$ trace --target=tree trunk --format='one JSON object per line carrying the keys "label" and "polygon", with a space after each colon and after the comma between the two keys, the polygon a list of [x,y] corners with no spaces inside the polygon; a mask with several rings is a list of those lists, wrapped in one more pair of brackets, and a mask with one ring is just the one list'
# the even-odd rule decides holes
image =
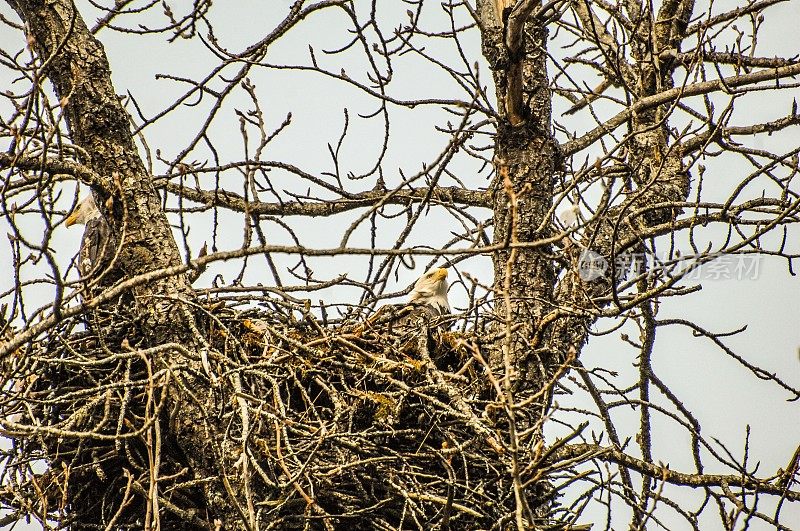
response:
{"label": "tree trunk", "polygon": [[[152,271],[181,264],[181,258],[152,180],[140,158],[130,128],[130,120],[113,88],[109,64],[102,46],[89,31],[80,15],[71,1],[9,0],[11,5],[25,22],[31,45],[40,57],[43,66],[40,73],[51,80],[62,107],[71,138],[88,160],[83,161],[101,175],[101,182],[91,183],[93,192],[99,196],[98,206],[105,211],[112,229],[121,245],[117,266],[129,278]],[[157,336],[174,333],[174,313],[162,310],[179,300],[192,298],[192,290],[185,276],[179,275],[135,286],[132,291],[138,319]]]}
{"label": "tree trunk", "polygon": [[[62,107],[71,138],[88,160],[83,161],[101,176],[100,181],[90,183],[100,208],[104,211],[120,248],[115,267],[126,281],[149,272],[180,265],[182,261],[152,180],[139,156],[130,127],[130,119],[114,91],[109,64],[102,45],[91,33],[70,0],[7,0],[26,24],[30,43],[41,59],[41,73],[51,80]],[[194,528],[217,517],[226,529],[241,528],[241,520],[216,472],[221,449],[214,446],[217,436],[208,420],[208,411],[212,410],[213,394],[208,392],[199,353],[203,344],[190,305],[195,296],[186,275],[171,275],[152,281],[134,284],[129,295],[132,306],[125,309],[129,324],[137,327],[133,337],[142,338],[146,344],[133,345],[138,349],[152,347],[147,362],[155,370],[167,367],[173,381],[164,389],[164,379],[153,383],[164,399],[164,409],[169,412],[169,425],[151,427],[146,452],[175,471],[184,460],[196,478],[217,477],[220,481],[203,483],[204,500],[195,500],[198,509],[211,511],[198,521],[195,514],[185,513],[171,523],[161,517],[162,528]],[[77,480],[70,501],[76,512],[83,525],[102,521],[99,513],[92,513],[90,507],[98,506],[97,491],[84,489]],[[120,488],[118,481],[127,473],[123,470],[105,470],[109,488]],[[131,348],[124,333],[121,338],[118,330],[106,339],[116,341],[110,348]],[[236,493],[238,482],[232,477],[227,487]],[[158,506],[153,497],[148,497],[155,510]],[[158,478],[159,466],[156,461],[155,473]],[[162,440],[162,434],[171,434]]]}
{"label": "tree trunk", "polygon": [[[551,310],[555,275],[548,246],[524,246],[547,236],[542,231],[553,201],[554,177],[558,164],[558,145],[551,133],[551,97],[546,65],[546,28],[530,16],[535,2],[506,2],[502,1],[479,2],[478,6],[482,27],[483,51],[493,73],[500,114],[495,141],[495,178],[492,184],[494,244],[505,246],[493,255],[497,343],[492,350],[491,366],[502,377],[506,418],[498,421],[508,434],[516,505],[515,522],[517,529],[526,529],[548,520],[551,506],[550,487],[545,481],[531,482],[530,462],[534,459],[532,451],[541,441],[541,428],[550,400],[550,390],[547,385],[565,357],[564,353],[541,348],[537,343],[538,330],[546,313]],[[525,399],[532,395],[536,397],[532,402]]]}
{"label": "tree trunk", "polygon": [[540,229],[552,204],[554,176],[557,168],[558,146],[551,133],[551,97],[546,66],[546,29],[534,20],[521,21],[519,17],[528,18],[529,13],[517,13],[516,25],[511,22],[515,14],[511,7],[501,7],[506,3],[485,1],[478,4],[483,30],[483,50],[493,73],[501,117],[498,124],[495,145],[496,176],[492,186],[494,197],[494,243],[507,245],[505,249],[494,254],[496,310],[499,327],[510,331],[512,322],[519,326],[514,333],[505,335],[495,356],[494,365],[507,365],[514,387],[540,388],[552,372],[558,357],[538,350],[534,340],[538,322],[550,308],[555,277],[551,261],[547,256],[547,247],[528,248],[515,246],[536,241],[544,236]]}

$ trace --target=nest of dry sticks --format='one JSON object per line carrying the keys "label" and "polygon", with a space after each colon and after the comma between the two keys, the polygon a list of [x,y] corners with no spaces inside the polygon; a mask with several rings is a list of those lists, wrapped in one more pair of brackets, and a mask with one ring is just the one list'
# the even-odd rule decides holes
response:
{"label": "nest of dry sticks", "polygon": [[[323,326],[312,318],[298,322],[250,310],[242,312],[217,304],[203,307],[203,333],[209,348],[199,359],[166,364],[160,354],[175,346],[140,349],[136,324],[125,321],[97,315],[86,331],[78,318],[65,320],[47,338],[20,349],[3,362],[4,384],[0,410],[13,445],[6,452],[3,504],[10,512],[6,520],[26,515],[74,528],[142,529],[156,506],[161,529],[196,529],[208,522],[208,485],[228,477],[245,519],[255,517],[259,529],[504,529],[514,516],[514,489],[498,386],[488,373],[484,354],[474,334],[450,332],[426,315],[399,316],[395,313],[349,325]],[[206,440],[196,443],[214,453],[215,473],[199,474],[176,440],[175,390],[202,403]],[[542,492],[540,499],[528,499],[530,506],[548,506],[552,492]],[[532,479],[541,463],[528,462],[522,476]],[[244,486],[233,479],[246,478]]]}

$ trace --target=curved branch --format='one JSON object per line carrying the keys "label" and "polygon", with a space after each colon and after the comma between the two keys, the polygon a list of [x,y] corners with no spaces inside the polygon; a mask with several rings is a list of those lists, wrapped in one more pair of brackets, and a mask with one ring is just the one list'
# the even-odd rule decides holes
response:
{"label": "curved branch", "polygon": [[762,479],[750,476],[715,474],[689,474],[670,470],[669,466],[653,464],[631,456],[617,449],[590,444],[573,444],[564,446],[556,451],[552,459],[552,464],[557,465],[558,461],[598,459],[607,462],[614,463],[636,471],[646,476],[676,485],[695,487],[736,487],[758,492],[780,496],[792,501],[800,501],[800,492],[788,490],[779,483],[785,478],[786,472],[780,471],[774,478]]}
{"label": "curved branch", "polygon": [[359,208],[372,206],[380,202],[387,204],[404,204],[423,201],[430,197],[430,202],[445,204],[455,203],[473,207],[491,208],[491,194],[487,191],[466,189],[459,187],[435,187],[431,190],[426,188],[418,188],[389,191],[378,189],[355,194],[349,197],[329,201],[309,202],[266,202],[247,200],[238,194],[227,191],[204,191],[168,182],[165,187],[169,192],[210,207],[217,206],[239,212],[257,215],[298,215],[314,217],[329,216]]}
{"label": "curved branch", "polygon": [[[13,155],[0,153],[0,169],[16,168],[20,170],[37,171],[45,171],[51,175],[64,174],[69,175],[86,184],[97,186],[109,192],[113,190],[111,179],[101,175],[86,165],[71,160]],[[38,178],[28,178],[23,176],[21,180],[15,181],[7,185],[8,190],[38,182]]]}
{"label": "curved branch", "polygon": [[574,154],[590,145],[623,124],[635,115],[658,106],[689,97],[720,91],[727,92],[731,89],[767,81],[776,81],[783,78],[800,75],[800,62],[790,65],[773,69],[765,69],[749,74],[734,76],[706,82],[697,83],[664,91],[660,93],[639,100],[604,123],[591,130],[583,136],[562,145],[562,152],[567,156]]}

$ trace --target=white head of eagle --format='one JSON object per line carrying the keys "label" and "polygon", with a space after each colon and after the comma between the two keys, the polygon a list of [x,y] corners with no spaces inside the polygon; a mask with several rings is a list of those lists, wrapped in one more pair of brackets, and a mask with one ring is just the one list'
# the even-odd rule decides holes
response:
{"label": "white head of eagle", "polygon": [[437,315],[449,314],[451,310],[447,297],[449,285],[447,281],[447,269],[443,268],[436,268],[428,271],[417,280],[415,284],[409,300],[410,304],[419,304],[427,306]]}
{"label": "white head of eagle", "polygon": [[65,220],[65,226],[69,227],[76,224],[82,224],[87,225],[89,221],[99,218],[102,215],[96,205],[92,194],[90,194],[82,200]]}

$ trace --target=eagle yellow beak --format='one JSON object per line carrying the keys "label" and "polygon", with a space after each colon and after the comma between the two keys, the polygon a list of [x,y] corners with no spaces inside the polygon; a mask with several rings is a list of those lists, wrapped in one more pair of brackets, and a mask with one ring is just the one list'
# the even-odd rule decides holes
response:
{"label": "eagle yellow beak", "polygon": [[446,279],[448,275],[448,273],[447,269],[443,268],[438,268],[435,272],[433,276],[433,277],[436,281],[440,281]]}
{"label": "eagle yellow beak", "polygon": [[76,209],[72,211],[65,221],[65,227],[69,227],[77,223],[78,223],[80,204]]}

